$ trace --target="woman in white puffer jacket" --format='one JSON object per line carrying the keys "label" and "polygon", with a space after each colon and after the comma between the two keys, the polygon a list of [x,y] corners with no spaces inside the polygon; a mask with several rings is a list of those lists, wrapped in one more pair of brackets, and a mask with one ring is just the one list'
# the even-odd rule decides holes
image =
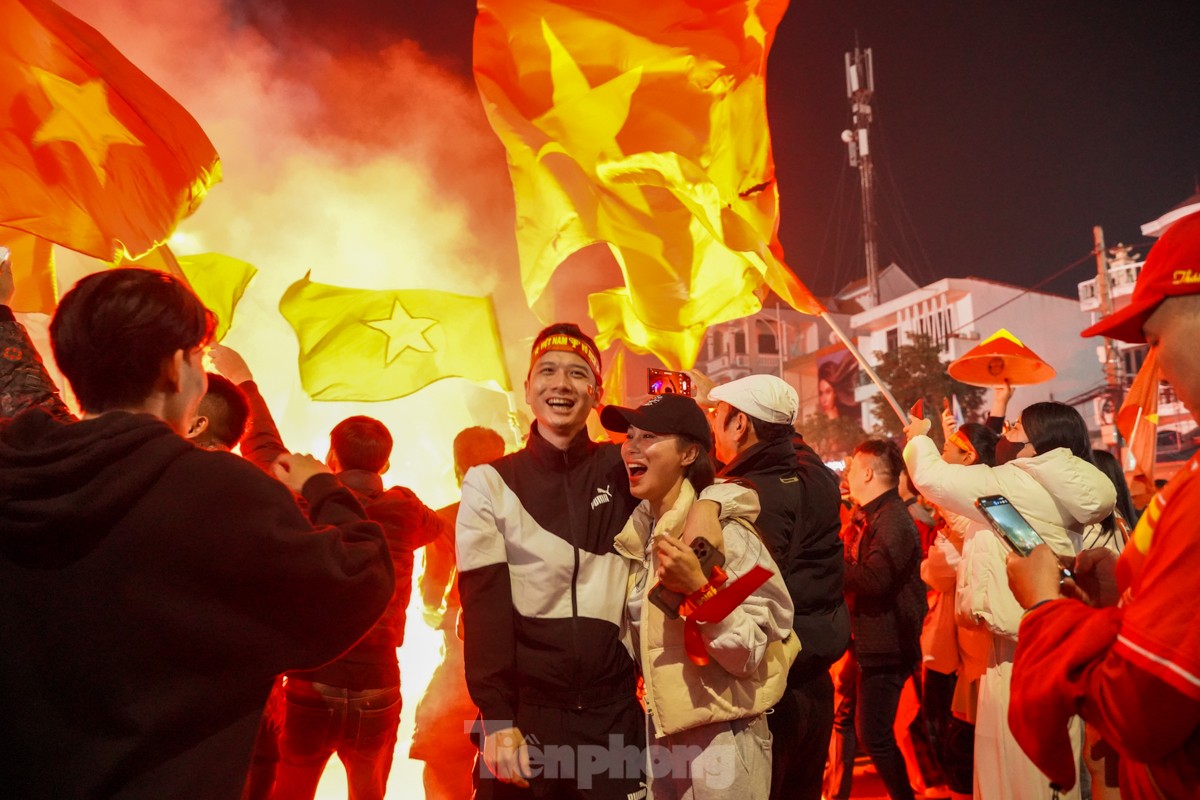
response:
{"label": "woman in white puffer jacket", "polygon": [[[1117,497],[1112,482],[1091,463],[1086,425],[1076,410],[1061,403],[1047,402],[1030,405],[997,445],[997,466],[947,464],[932,441],[923,434],[924,421],[913,422],[905,431],[910,436],[904,455],[914,485],[931,501],[978,524],[965,542],[956,580],[959,622],[981,626],[991,634],[991,650],[986,671],[981,682],[975,740],[975,796],[984,800],[1048,800],[1052,795],[1048,780],[1027,758],[1008,730],[1007,715],[1012,663],[1022,611],[1008,587],[1005,562],[1009,549],[992,531],[973,503],[979,496],[1005,495],[1056,553],[1070,560],[1078,551],[1085,528],[1104,519],[1112,510]],[[1078,797],[1078,787],[1063,797]]]}

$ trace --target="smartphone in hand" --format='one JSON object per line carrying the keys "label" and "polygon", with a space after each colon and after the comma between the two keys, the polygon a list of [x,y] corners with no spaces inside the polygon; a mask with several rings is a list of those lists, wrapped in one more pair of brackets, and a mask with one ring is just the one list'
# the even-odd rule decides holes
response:
{"label": "smartphone in hand", "polygon": [[[1036,546],[1046,543],[1030,524],[1010,502],[1007,498],[1001,495],[992,495],[978,498],[974,503],[992,528],[1008,547],[1023,557],[1027,556]],[[1071,571],[1066,565],[1062,565],[1063,578],[1073,578]]]}

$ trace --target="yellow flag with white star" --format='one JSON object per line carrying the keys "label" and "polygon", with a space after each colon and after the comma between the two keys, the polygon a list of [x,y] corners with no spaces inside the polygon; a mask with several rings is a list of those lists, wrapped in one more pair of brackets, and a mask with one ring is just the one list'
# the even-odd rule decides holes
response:
{"label": "yellow flag with white star", "polygon": [[407,396],[434,382],[455,377],[482,383],[492,383],[505,392],[511,389],[491,299],[431,290],[362,290],[315,283],[307,276],[288,287],[278,307],[295,332],[300,346],[299,366],[303,390],[316,401],[383,401]]}
{"label": "yellow flag with white star", "polygon": [[490,123],[506,147],[516,203],[518,249],[527,301],[536,311],[561,263],[588,245],[607,244],[622,281],[588,297],[602,348],[618,339],[677,368],[692,366],[706,326],[757,312],[768,287],[798,310],[819,314],[823,307],[784,264],[777,236],[778,198],[766,113],[765,66],[774,33],[788,0],[736,0],[702,4],[691,0],[479,0],[474,39],[474,73]]}
{"label": "yellow flag with white star", "polygon": [[124,57],[101,34],[48,0],[4,0],[0,5],[0,224],[111,263],[140,257],[168,238],[181,219],[191,213],[221,174],[217,152],[195,119],[172,97]]}

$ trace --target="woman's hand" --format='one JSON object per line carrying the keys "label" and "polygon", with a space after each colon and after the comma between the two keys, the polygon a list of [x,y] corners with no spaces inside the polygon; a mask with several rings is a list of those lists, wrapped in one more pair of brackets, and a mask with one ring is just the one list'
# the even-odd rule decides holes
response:
{"label": "woman's hand", "polygon": [[957,430],[957,423],[954,417],[949,398],[943,398],[943,409],[941,413],[941,423],[944,439],[948,440],[953,433]]}
{"label": "woman's hand", "polygon": [[708,581],[694,552],[681,541],[669,536],[660,536],[655,538],[654,546],[658,562],[657,578],[668,589],[688,596],[703,587]]}
{"label": "woman's hand", "polygon": [[931,421],[926,419],[910,416],[910,422],[903,429],[907,439],[911,441],[915,436],[926,435],[931,427]]}

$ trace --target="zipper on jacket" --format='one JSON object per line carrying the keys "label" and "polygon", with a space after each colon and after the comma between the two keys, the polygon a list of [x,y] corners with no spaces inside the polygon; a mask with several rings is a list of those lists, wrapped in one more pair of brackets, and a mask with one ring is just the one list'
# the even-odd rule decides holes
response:
{"label": "zipper on jacket", "polygon": [[[580,557],[574,513],[574,505],[571,501],[569,470],[570,465],[568,455],[564,450],[563,455],[565,469],[563,475],[564,498],[568,500],[567,510],[573,551],[574,562],[571,583],[571,625],[572,651],[577,664],[576,675],[582,676],[582,655],[580,649],[578,622],[578,606],[577,583],[580,567]],[[576,684],[576,701],[574,705],[576,710],[583,709]]]}

